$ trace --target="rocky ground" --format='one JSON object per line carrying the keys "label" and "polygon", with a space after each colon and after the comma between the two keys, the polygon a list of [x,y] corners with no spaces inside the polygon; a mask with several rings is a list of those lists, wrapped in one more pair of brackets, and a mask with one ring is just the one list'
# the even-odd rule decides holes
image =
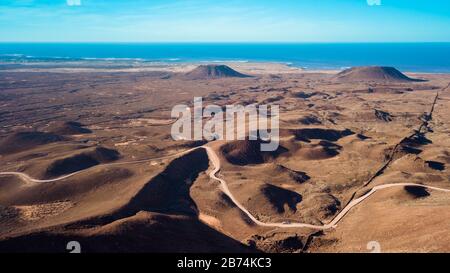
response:
{"label": "rocky ground", "polygon": [[[5,72],[0,74],[0,172],[20,172],[36,179],[49,180],[78,172],[60,181],[38,183],[13,175],[0,175],[0,251],[65,251],[67,241],[79,240],[86,251],[99,252],[256,252],[368,252],[367,243],[376,240],[386,252],[449,252],[450,194],[431,190],[399,187],[379,191],[354,208],[332,229],[323,231],[301,228],[275,228],[256,225],[221,191],[218,183],[208,176],[213,167],[205,151],[200,149],[183,154],[178,153],[206,144],[219,155],[221,166],[220,177],[226,181],[235,198],[258,220],[267,223],[305,223],[320,225],[328,223],[352,200],[363,195],[375,186],[392,183],[415,183],[450,189],[450,145],[449,138],[450,74],[410,74],[404,77],[389,68],[359,69],[339,74],[283,69],[264,64],[260,70],[248,64],[235,73],[223,68],[203,68],[192,73],[178,70],[135,72]],[[178,104],[192,105],[194,96],[202,96],[205,104],[226,105],[275,104],[280,106],[280,147],[276,152],[261,153],[253,141],[176,141],[169,135],[174,120],[171,116],[172,107]]]}

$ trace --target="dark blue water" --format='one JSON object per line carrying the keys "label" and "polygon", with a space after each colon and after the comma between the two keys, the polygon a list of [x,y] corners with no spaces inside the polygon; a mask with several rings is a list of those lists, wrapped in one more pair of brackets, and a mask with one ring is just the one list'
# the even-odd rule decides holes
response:
{"label": "dark blue water", "polygon": [[427,72],[441,72],[450,73],[450,43],[360,43],[356,44],[344,43],[334,44],[330,43],[286,44],[208,44],[204,43],[174,44],[158,43],[152,44],[100,43],[0,43],[0,64],[25,64],[33,62],[65,62],[90,61],[94,62],[99,60],[116,61],[133,61],[133,63],[169,62],[219,62],[223,61],[280,62],[308,69],[340,69],[344,67],[371,65],[393,66],[404,71]]}

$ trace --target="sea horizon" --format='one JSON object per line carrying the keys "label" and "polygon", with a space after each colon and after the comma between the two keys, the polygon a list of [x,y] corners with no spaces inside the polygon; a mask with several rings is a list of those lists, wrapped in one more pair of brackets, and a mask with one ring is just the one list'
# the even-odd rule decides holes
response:
{"label": "sea horizon", "polygon": [[134,67],[144,66],[154,64],[215,63],[238,62],[259,62],[280,63],[308,70],[339,70],[355,66],[391,66],[406,72],[441,73],[450,73],[450,42],[303,42],[137,42],[0,42],[0,70],[29,66],[29,64],[70,62],[82,66],[88,62],[95,67],[96,63],[116,65],[119,61],[122,66],[128,63]]}

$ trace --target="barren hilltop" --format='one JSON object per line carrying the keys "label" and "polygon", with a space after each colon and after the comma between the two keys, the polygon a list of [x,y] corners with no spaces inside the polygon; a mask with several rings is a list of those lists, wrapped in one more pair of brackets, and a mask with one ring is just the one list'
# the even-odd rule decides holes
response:
{"label": "barren hilltop", "polygon": [[191,71],[186,73],[185,76],[188,79],[196,80],[203,79],[207,79],[230,78],[245,78],[251,76],[240,73],[226,65],[216,65],[210,64],[208,65],[201,65]]}
{"label": "barren hilltop", "polygon": [[421,81],[419,80],[410,78],[395,68],[393,67],[371,66],[364,67],[354,67],[343,71],[339,73],[335,76],[335,79],[341,81],[381,81],[400,82],[404,82]]}

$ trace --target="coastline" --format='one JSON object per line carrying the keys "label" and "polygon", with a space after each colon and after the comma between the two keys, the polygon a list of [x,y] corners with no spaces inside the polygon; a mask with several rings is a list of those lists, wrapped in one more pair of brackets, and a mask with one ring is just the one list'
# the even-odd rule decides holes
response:
{"label": "coastline", "polygon": [[[3,72],[35,72],[58,73],[102,73],[121,72],[128,73],[157,72],[184,73],[192,70],[200,65],[210,64],[210,62],[196,62],[174,63],[148,63],[144,65],[138,65],[130,63],[131,67],[122,67],[116,64],[87,65],[79,64],[76,65],[72,62],[65,63],[63,62],[58,64],[45,62],[39,63],[31,63],[24,65],[16,66],[18,68],[2,69],[1,66],[6,64],[0,62],[0,71]],[[287,65],[282,63],[272,62],[214,62],[214,64],[224,64],[246,73],[255,74],[274,74],[299,73],[306,71],[304,69]]]}
{"label": "coastline", "polygon": [[[114,63],[100,63],[96,60],[91,62],[85,61],[81,63],[73,62],[37,62],[22,64],[15,64],[0,62],[0,72],[7,73],[134,73],[157,72],[180,73],[185,73],[190,71],[201,65],[212,64],[221,64],[229,66],[243,73],[258,75],[275,74],[335,74],[350,67],[344,67],[341,69],[307,69],[300,67],[294,66],[288,63],[276,62],[225,61],[221,62],[216,61],[210,62],[206,61],[166,63],[162,62],[147,63],[140,65],[129,61],[128,66],[123,63],[118,64]],[[407,71],[401,71],[411,75],[449,75],[450,72]]]}
{"label": "coastline", "polygon": [[201,64],[225,64],[249,73],[253,71],[259,73],[296,73],[300,71],[304,73],[334,73],[350,67],[367,66],[392,66],[405,73],[450,74],[450,62],[444,56],[450,55],[450,43],[274,43],[146,43],[142,44],[124,43],[0,43],[0,71],[5,72],[15,71],[20,72],[139,72],[155,71],[183,72]]}

